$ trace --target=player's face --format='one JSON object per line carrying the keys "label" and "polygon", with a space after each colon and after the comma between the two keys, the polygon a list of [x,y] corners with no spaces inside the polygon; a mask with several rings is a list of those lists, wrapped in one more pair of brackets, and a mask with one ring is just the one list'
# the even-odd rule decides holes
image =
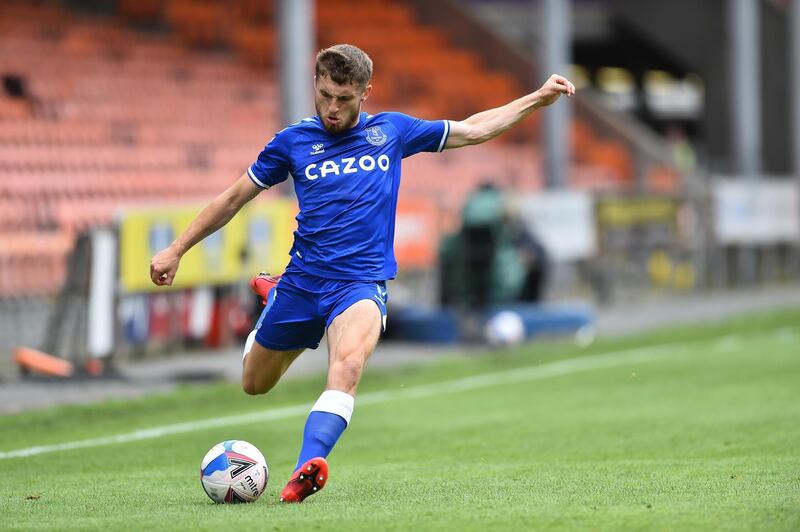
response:
{"label": "player's face", "polygon": [[352,83],[341,85],[336,83],[327,76],[315,77],[315,107],[322,124],[328,132],[334,134],[343,132],[351,128],[357,123],[362,103],[366,100],[371,88],[371,84],[363,89]]}

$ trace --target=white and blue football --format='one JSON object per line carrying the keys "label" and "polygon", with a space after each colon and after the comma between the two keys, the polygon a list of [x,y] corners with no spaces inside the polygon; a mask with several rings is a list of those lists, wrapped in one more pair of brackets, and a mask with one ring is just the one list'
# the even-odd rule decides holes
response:
{"label": "white and blue football", "polygon": [[269,475],[267,462],[263,455],[254,445],[242,440],[228,440],[217,444],[211,448],[202,460],[200,473],[202,487],[208,496],[216,503],[234,503],[253,502],[263,493],[266,487]]}

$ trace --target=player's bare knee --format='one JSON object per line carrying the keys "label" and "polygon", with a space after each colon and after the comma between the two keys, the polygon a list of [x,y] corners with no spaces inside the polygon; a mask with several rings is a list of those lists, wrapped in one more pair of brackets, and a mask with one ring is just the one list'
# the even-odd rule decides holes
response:
{"label": "player's bare knee", "polygon": [[244,392],[248,395],[259,395],[259,390],[254,380],[243,377],[242,382],[242,387]]}
{"label": "player's bare knee", "polygon": [[242,379],[242,387],[244,392],[249,395],[259,395],[267,393],[272,387],[268,382],[259,381],[256,376],[245,373]]}
{"label": "player's bare knee", "polygon": [[268,393],[272,388],[272,386],[259,385],[254,383],[249,382],[243,384],[243,388],[244,392],[248,395],[262,395]]}

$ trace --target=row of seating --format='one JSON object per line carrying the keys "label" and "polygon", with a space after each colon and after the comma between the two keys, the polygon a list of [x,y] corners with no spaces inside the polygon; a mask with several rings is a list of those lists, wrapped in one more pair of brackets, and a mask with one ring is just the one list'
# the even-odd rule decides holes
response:
{"label": "row of seating", "polygon": [[252,150],[260,148],[279,127],[275,121],[263,123],[254,119],[243,121],[232,128],[200,128],[181,122],[166,124],[154,122],[149,124],[140,122],[111,122],[104,120],[62,120],[32,119],[4,120],[0,133],[0,145],[8,146],[35,145],[43,147],[81,145],[86,146],[109,145],[136,145],[140,146],[167,145],[193,146],[204,145],[215,147],[245,147]]}
{"label": "row of seating", "polygon": [[271,123],[272,119],[260,118],[274,113],[274,106],[264,102],[250,105],[242,102],[231,102],[226,105],[206,105],[203,99],[199,98],[194,100],[155,100],[151,106],[145,101],[140,101],[128,107],[120,107],[115,101],[107,100],[97,101],[65,100],[49,103],[40,99],[30,100],[1,98],[4,108],[8,104],[10,116],[6,120],[28,120],[40,116],[49,120],[90,120],[95,117],[107,121],[118,121],[127,120],[137,123],[165,122],[172,120],[190,124],[220,127],[239,118],[250,126],[260,123]]}
{"label": "row of seating", "polygon": [[38,231],[34,233],[28,232],[0,233],[0,296],[29,298],[39,296],[47,296],[55,294],[62,285],[66,269],[66,259],[73,246],[74,238],[72,234],[66,231],[52,231],[44,232]]}
{"label": "row of seating", "polygon": [[[221,104],[230,105],[257,102],[275,105],[278,95],[271,83],[263,85],[260,80],[230,78],[218,81],[190,76],[179,79],[172,79],[171,72],[162,74],[155,79],[146,76],[157,74],[151,70],[147,73],[125,71],[109,72],[114,63],[109,61],[104,70],[95,72],[88,70],[62,70],[32,61],[21,67],[5,66],[9,73],[16,73],[29,79],[31,91],[41,98],[59,98],[68,97],[75,100],[103,101],[117,98],[179,98],[183,100],[205,100],[207,105],[217,106]],[[46,70],[48,75],[41,76],[39,68]],[[0,57],[5,61],[6,54],[0,50]]]}
{"label": "row of seating", "polygon": [[203,170],[195,171],[183,169],[165,173],[141,169],[137,171],[111,171],[99,170],[73,173],[55,172],[35,174],[3,173],[4,178],[0,182],[0,200],[19,201],[66,197],[100,196],[124,198],[128,194],[140,195],[147,194],[158,195],[159,190],[167,192],[173,190],[180,192],[190,192],[196,188],[217,187],[217,192],[238,177],[245,169],[246,165],[240,165],[241,171],[237,173],[209,173]]}
{"label": "row of seating", "polygon": [[[141,80],[158,79],[177,81],[188,80],[218,82],[223,88],[226,80],[236,84],[243,77],[252,81],[266,78],[264,72],[243,70],[239,62],[224,61],[224,56],[206,57],[199,53],[167,54],[156,48],[145,54],[128,54],[124,52],[127,48],[109,47],[93,35],[86,35],[86,50],[72,50],[60,40],[40,40],[34,34],[27,37],[13,37],[3,35],[4,46],[1,51],[4,70],[33,69],[47,68],[57,74],[107,75],[113,78],[122,80],[136,78]],[[69,62],[64,62],[64,56],[81,60],[71,67]],[[123,46],[135,46],[131,42]]]}
{"label": "row of seating", "polygon": [[209,168],[213,166],[214,154],[202,149],[193,150],[184,146],[147,147],[107,146],[81,146],[83,145],[41,147],[35,146],[0,146],[0,172],[24,171],[35,172],[49,172],[56,171],[68,173],[90,170],[120,170],[145,169],[153,171],[165,171],[178,170],[189,167],[200,168]]}

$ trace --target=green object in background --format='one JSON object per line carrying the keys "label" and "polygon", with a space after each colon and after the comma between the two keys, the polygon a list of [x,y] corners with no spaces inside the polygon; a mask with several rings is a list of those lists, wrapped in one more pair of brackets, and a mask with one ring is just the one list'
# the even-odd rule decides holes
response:
{"label": "green object in background", "polygon": [[467,199],[462,210],[462,225],[467,227],[472,226],[502,226],[504,215],[504,201],[502,195],[499,190],[491,187],[484,187],[477,190]]}
{"label": "green object in background", "polygon": [[517,249],[511,244],[510,240],[504,239],[496,252],[492,267],[492,272],[489,296],[490,303],[496,304],[516,301],[519,297],[525,278],[526,270]]}
{"label": "green object in background", "polygon": [[[473,309],[480,298],[477,294],[480,284],[486,283],[486,304],[499,304],[508,303],[518,300],[525,280],[526,271],[525,265],[519,252],[514,245],[507,223],[504,199],[502,193],[494,187],[486,186],[478,189],[467,199],[462,210],[462,229],[456,233],[444,236],[440,244],[439,255],[442,272],[443,291],[446,295],[443,302]],[[483,275],[470,264],[470,246],[477,244],[467,236],[470,231],[479,232],[492,241],[493,256],[488,259],[488,274],[484,280]]]}

